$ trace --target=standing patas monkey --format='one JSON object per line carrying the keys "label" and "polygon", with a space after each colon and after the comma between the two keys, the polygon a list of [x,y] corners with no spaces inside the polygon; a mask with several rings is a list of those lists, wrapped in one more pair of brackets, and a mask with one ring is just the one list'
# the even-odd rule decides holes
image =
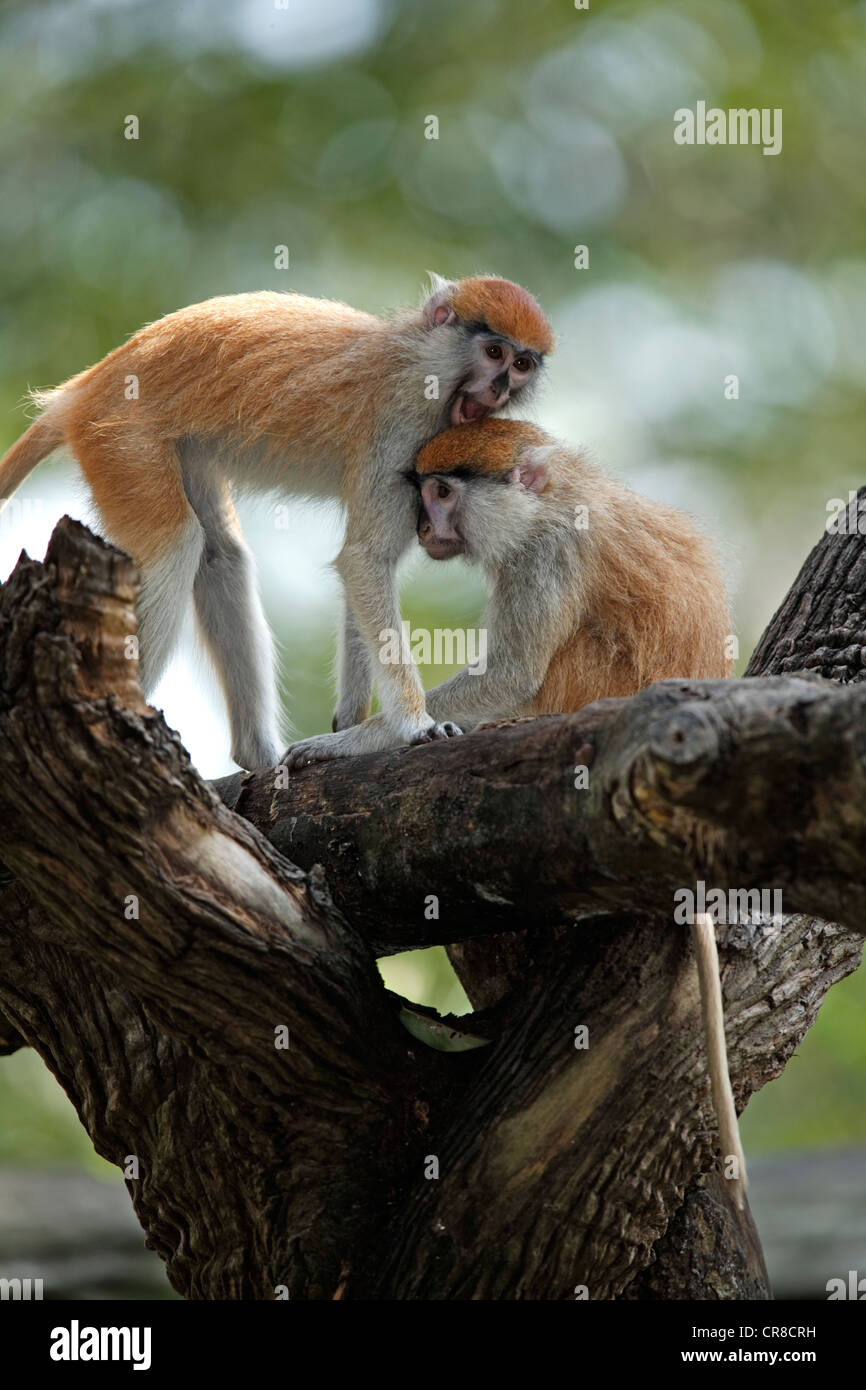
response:
{"label": "standing patas monkey", "polygon": [[[335,565],[344,585],[345,609],[334,729],[345,731],[368,715],[374,672],[378,675],[384,721],[397,744],[448,737],[460,730],[427,714],[422,686],[408,651],[402,664],[384,667],[375,658],[381,631],[401,628],[394,568],[415,533],[418,497],[406,486],[404,471],[422,445],[446,425],[480,419],[528,392],[553,341],[550,327],[533,296],[510,282],[485,275],[451,283],[435,276],[423,307],[386,321],[335,302],[270,291],[221,297],[179,311],[149,325],[93,367],[48,393],[35,396],[44,412],[0,462],[0,499],[6,500],[40,460],[62,445],[72,451],[90,487],[107,536],[134,557],[143,581],[138,605],[142,685],[152,692],[176,642],[189,595],[228,702],[233,758],[245,768],[273,765],[280,754],[272,641],[257,593],[254,571],[231,500],[230,486],[341,498],[348,513],[345,542]],[[294,746],[304,763],[335,754],[327,733]],[[352,738],[340,736],[340,752],[353,752]]]}

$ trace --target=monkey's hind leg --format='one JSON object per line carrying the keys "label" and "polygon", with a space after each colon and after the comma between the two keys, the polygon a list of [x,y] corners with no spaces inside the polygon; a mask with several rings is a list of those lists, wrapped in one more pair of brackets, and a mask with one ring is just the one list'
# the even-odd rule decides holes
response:
{"label": "monkey's hind leg", "polygon": [[140,654],[140,676],[142,688],[146,696],[152,695],[177,643],[188,606],[204,545],[202,529],[194,515],[190,513],[189,519],[178,528],[169,547],[157,556],[140,560],[141,589],[137,607]]}
{"label": "monkey's hind leg", "polygon": [[72,426],[68,440],[91,490],[105,536],[132,556],[139,570],[141,586],[137,607],[141,686],[147,697],[153,692],[177,642],[190,600],[204,542],[203,530],[188,501],[181,480],[177,454],[171,441],[158,445],[134,439],[117,441],[107,434],[88,427],[86,421]]}
{"label": "monkey's hind leg", "polygon": [[204,476],[197,470],[183,473],[186,490],[204,532],[205,542],[192,589],[198,625],[218,674],[228,708],[232,742],[230,755],[242,768],[251,769],[277,765],[281,753],[273,639],[258,596],[254,562],[243,537],[226,480],[216,475]]}

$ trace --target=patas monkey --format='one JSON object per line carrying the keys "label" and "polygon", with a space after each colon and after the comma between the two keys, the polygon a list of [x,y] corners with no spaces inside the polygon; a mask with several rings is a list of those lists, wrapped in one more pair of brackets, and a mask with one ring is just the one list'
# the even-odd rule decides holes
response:
{"label": "patas monkey", "polygon": [[[705,679],[728,677],[730,620],[722,575],[707,540],[684,514],[639,496],[607,477],[584,456],[524,422],[491,419],[446,430],[421,449],[412,479],[420,494],[418,539],[431,558],[443,560],[461,554],[483,566],[491,595],[482,623],[488,630],[488,663],[483,673],[467,669],[427,693],[427,706],[434,718],[455,720],[466,730],[484,720],[575,711],[600,698],[631,695],[656,680],[674,677]],[[718,957],[712,918],[698,914],[691,929],[699,977],[709,1075],[723,1156],[734,1159],[734,1198],[742,1208],[746,1173],[727,1064]],[[388,746],[389,733],[378,717],[368,720],[354,740],[369,749]]]}
{"label": "patas monkey", "polygon": [[[488,419],[446,430],[420,449],[415,470],[406,476],[420,494],[418,540],[434,560],[462,554],[484,568],[490,597],[481,623],[489,637],[485,672],[467,668],[427,693],[427,709],[436,720],[453,721],[466,730],[491,719],[576,711],[599,698],[630,695],[656,680],[671,677],[718,679],[730,674],[729,644],[730,620],[722,575],[708,541],[684,514],[639,496],[605,475],[582,454],[523,421]],[[357,729],[334,736],[333,756],[341,755],[340,739],[354,752],[390,747],[398,741],[378,715]]]}
{"label": "patas monkey", "polygon": [[729,645],[730,621],[722,574],[708,541],[684,514],[633,493],[604,474],[581,453],[556,442],[539,429],[524,422],[493,421],[446,431],[420,450],[416,469],[422,507],[418,530],[420,543],[434,559],[463,553],[481,563],[492,591],[484,622],[493,656],[483,677],[461,672],[434,693],[430,708],[458,711],[468,727],[482,719],[574,711],[599,698],[630,695],[654,681],[668,677],[723,678],[730,674]]}
{"label": "patas monkey", "polygon": [[[722,574],[707,540],[684,514],[639,496],[607,477],[578,452],[557,443],[524,422],[489,420],[446,431],[420,450],[416,477],[421,499],[418,532],[421,545],[436,560],[463,553],[482,564],[492,591],[485,622],[493,655],[483,676],[467,670],[428,693],[428,707],[436,717],[456,719],[467,729],[482,719],[576,711],[597,699],[631,694],[656,680],[673,677],[707,679],[728,677],[730,620]],[[690,927],[700,986],[707,1063],[722,1155],[733,1164],[734,1197],[741,1209],[747,1177],[727,1062],[718,954],[712,917],[697,913]]]}
{"label": "patas monkey", "polygon": [[[394,567],[415,533],[417,498],[403,477],[420,446],[445,426],[479,419],[527,393],[553,343],[550,327],[533,296],[509,281],[485,276],[450,282],[434,276],[424,307],[384,320],[339,303],[292,294],[262,292],[215,298],[152,322],[100,362],[55,390],[35,396],[44,412],[0,462],[0,498],[6,499],[41,459],[63,444],[74,454],[91,489],[107,537],[134,557],[142,576],[139,616],[142,685],[152,691],[172,651],[189,597],[227,698],[234,760],[247,769],[276,763],[280,753],[272,639],[258,599],[254,570],[231,500],[230,486],[342,498],[347,512],[346,540],[336,562],[346,598],[334,729],[345,730],[367,717],[375,672],[386,723],[396,742],[426,741],[460,732],[426,713],[423,689],[408,652],[402,664],[385,667],[375,660],[381,630],[401,630]],[[304,763],[329,754],[331,734],[302,743]],[[340,746],[352,752],[350,734]]]}

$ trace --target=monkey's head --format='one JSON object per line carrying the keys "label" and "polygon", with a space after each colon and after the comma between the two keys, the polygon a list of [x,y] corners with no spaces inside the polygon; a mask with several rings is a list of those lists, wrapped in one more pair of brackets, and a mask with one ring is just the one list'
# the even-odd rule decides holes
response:
{"label": "monkey's head", "polygon": [[422,311],[423,328],[447,341],[450,359],[456,351],[459,378],[447,404],[447,421],[454,426],[480,420],[530,392],[537,380],[546,355],[554,349],[551,327],[534,297],[515,283],[491,276],[477,276],[454,282],[431,274],[431,289]]}
{"label": "monkey's head", "polygon": [[419,489],[421,503],[417,528],[419,542],[432,559],[443,560],[462,554],[483,564],[500,565],[525,542],[537,517],[540,499],[550,480],[547,460],[556,446],[543,431],[526,422],[500,419],[487,419],[444,430],[419,452],[411,479]]}

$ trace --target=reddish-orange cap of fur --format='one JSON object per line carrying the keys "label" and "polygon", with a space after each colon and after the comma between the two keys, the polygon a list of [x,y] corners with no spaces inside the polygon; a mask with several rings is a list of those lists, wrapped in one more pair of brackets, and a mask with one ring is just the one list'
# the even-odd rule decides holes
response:
{"label": "reddish-orange cap of fur", "polygon": [[521,287],[509,281],[491,276],[479,276],[458,281],[451,303],[457,316],[467,322],[479,322],[514,342],[543,354],[554,351],[554,339],[549,323],[535,298]]}
{"label": "reddish-orange cap of fur", "polygon": [[498,475],[506,472],[515,465],[517,450],[538,445],[548,444],[552,441],[541,429],[527,422],[490,417],[484,420],[452,427],[435,436],[418,454],[415,468],[419,474],[448,473],[463,468],[485,475]]}

